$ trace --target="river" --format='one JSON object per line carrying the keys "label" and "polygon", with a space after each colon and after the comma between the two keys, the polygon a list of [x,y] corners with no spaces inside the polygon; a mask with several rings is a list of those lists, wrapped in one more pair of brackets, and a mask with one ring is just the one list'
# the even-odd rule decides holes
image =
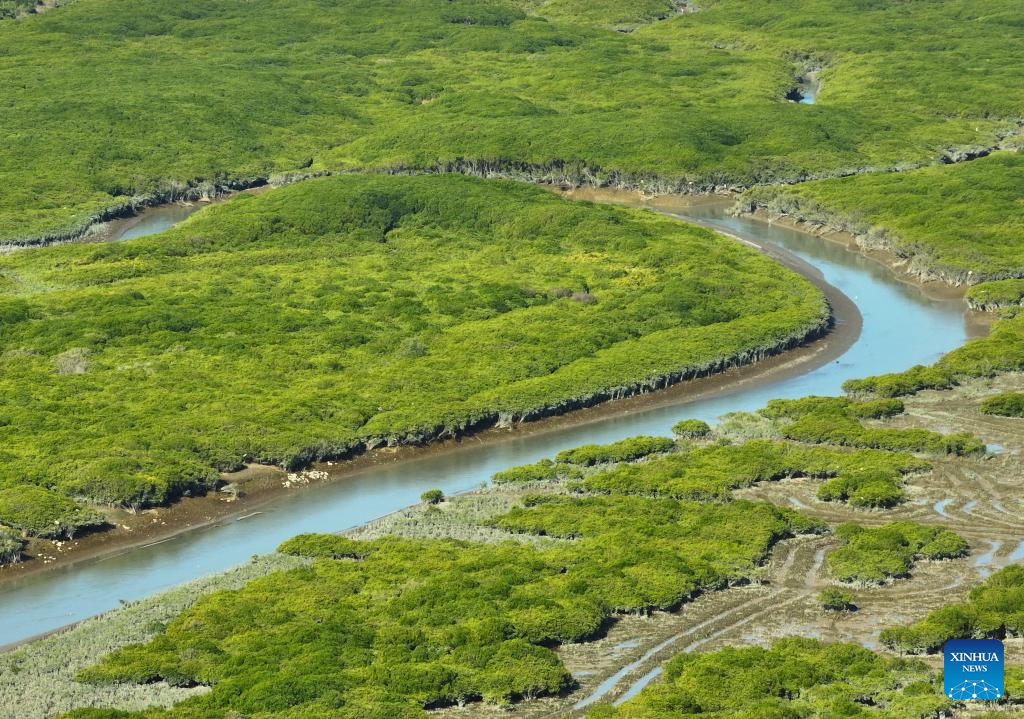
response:
{"label": "river", "polygon": [[[962,300],[929,298],[920,288],[900,282],[889,269],[838,244],[756,219],[731,217],[727,213],[728,201],[703,203],[675,210],[694,220],[771,248],[781,247],[817,268],[828,282],[856,302],[864,321],[860,336],[839,358],[800,374],[732,388],[702,399],[682,398],[672,404],[644,407],[624,413],[608,413],[592,422],[531,433],[511,433],[500,441],[481,443],[470,438],[454,451],[431,453],[401,463],[372,466],[339,481],[319,484],[278,497],[253,516],[187,532],[161,543],[13,579],[0,588],[0,646],[49,631],[118,606],[120,600],[136,600],[172,586],[247,561],[253,554],[269,552],[284,539],[301,532],[336,532],[415,503],[424,490],[437,487],[450,494],[477,487],[498,470],[552,456],[559,450],[587,443],[605,443],[640,434],[668,435],[675,420],[691,417],[712,421],[727,412],[757,409],[773,398],[794,398],[812,394],[838,394],[845,379],[907,369],[914,364],[929,363],[966,341],[968,333]],[[155,213],[152,232],[166,229],[166,213]],[[134,237],[147,226],[140,222],[130,227]]]}

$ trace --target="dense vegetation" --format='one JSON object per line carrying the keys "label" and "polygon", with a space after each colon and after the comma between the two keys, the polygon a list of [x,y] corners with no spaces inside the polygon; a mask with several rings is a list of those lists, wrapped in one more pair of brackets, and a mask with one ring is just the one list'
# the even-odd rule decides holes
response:
{"label": "dense vegetation", "polygon": [[780,430],[784,437],[802,442],[835,444],[844,446],[877,448],[895,451],[907,451],[939,454],[970,455],[984,452],[985,443],[968,433],[959,432],[946,435],[918,428],[901,429],[864,427],[860,418],[883,418],[902,413],[904,408],[898,400],[887,399],[864,402],[854,402],[846,398],[832,397],[807,397],[796,400],[772,400],[760,412],[768,418],[788,421]]}
{"label": "dense vegetation", "polygon": [[[301,717],[424,716],[422,708],[481,699],[496,702],[560,692],[572,682],[550,644],[594,636],[614,613],[674,607],[697,592],[726,585],[747,575],[776,541],[795,532],[818,531],[821,525],[786,509],[746,502],[707,506],[675,501],[632,497],[576,497],[541,495],[493,520],[496,525],[515,532],[564,538],[546,549],[510,542],[488,545],[448,540],[423,540],[389,537],[364,543],[330,535],[306,535],[286,542],[281,551],[318,558],[310,566],[257,579],[239,590],[208,595],[169,624],[151,643],[120,649],[80,676],[90,682],[165,680],[175,685],[212,684],[212,691],[180,703],[172,709],[143,712],[145,717],[204,717],[236,711],[252,716]],[[79,716],[119,716],[104,712]]]}
{"label": "dense vegetation", "polygon": [[895,627],[884,630],[880,636],[881,641],[891,648],[909,652],[930,652],[939,650],[947,640],[955,638],[1003,638],[1007,636],[1024,636],[1024,565],[1012,565],[993,574],[982,584],[972,588],[966,602],[943,607],[932,612],[924,619],[907,627]]}
{"label": "dense vegetation", "polygon": [[863,527],[853,523],[844,523],[835,530],[844,545],[827,554],[827,564],[830,574],[840,581],[864,584],[879,584],[891,579],[908,576],[914,562],[921,559],[934,560],[960,557],[968,554],[968,542],[953,532],[937,527],[910,522],[895,522],[874,528]]}
{"label": "dense vegetation", "polygon": [[[258,181],[277,173],[354,169],[440,168],[682,189],[761,182],[935,161],[957,147],[991,146],[1012,129],[1024,103],[1018,72],[1024,52],[1004,34],[1024,21],[1024,7],[1006,0],[893,3],[870,0],[793,0],[783,3],[703,0],[700,12],[676,15],[660,0],[615,2],[511,0],[267,0],[252,4],[227,0],[151,0],[141,7],[118,0],[90,0],[0,26],[0,135],[7,139],[0,150],[0,238],[11,240],[75,231],[102,210],[133,203],[133,197],[210,192],[214,185]],[[809,66],[820,66],[823,85],[814,106],[785,100]]]}
{"label": "dense vegetation", "polygon": [[[925,168],[901,173],[873,173],[788,186],[752,188],[744,196],[742,203],[844,230],[863,237],[862,243],[868,246],[881,246],[911,260],[911,270],[959,284],[1024,276],[1024,247],[1019,240],[1024,227],[1024,157],[1017,153],[1000,153],[970,162]],[[1020,282],[1000,282],[989,295],[982,287],[972,290],[976,304],[1017,304],[1022,294]]]}
{"label": "dense vegetation", "polygon": [[665,665],[663,682],[646,687],[639,695],[616,708],[606,704],[587,713],[588,719],[686,719],[690,717],[742,719],[869,719],[874,717],[890,719],[921,719],[945,715],[950,707],[941,690],[941,684],[923,663],[883,657],[853,644],[824,644],[815,640],[794,638],[778,641],[770,647],[731,648],[708,654],[679,653]]}
{"label": "dense vegetation", "polygon": [[103,515],[95,510],[84,506],[67,497],[42,487],[30,485],[15,485],[0,490],[0,523],[21,531],[28,536],[50,538],[73,538],[79,530],[102,526],[105,522]]}
{"label": "dense vegetation", "polygon": [[715,444],[687,449],[642,463],[625,465],[586,477],[582,484],[591,491],[709,500],[727,500],[733,489],[749,486],[757,482],[778,480],[786,477],[805,476],[829,479],[819,487],[819,497],[826,500],[843,500],[860,507],[892,505],[902,500],[901,478],[904,474],[926,470],[929,464],[908,454],[873,450],[844,451],[839,449],[811,447],[770,440],[754,440],[740,444]]}
{"label": "dense vegetation", "polygon": [[633,461],[650,455],[668,452],[675,449],[675,443],[671,438],[651,436],[638,436],[629,438],[607,445],[586,445],[559,452],[555,457],[556,462],[589,466],[597,464]]}
{"label": "dense vegetation", "polygon": [[983,400],[980,406],[981,412],[992,415],[1012,417],[1024,417],[1024,393],[1018,392],[1007,392],[994,395]]}
{"label": "dense vegetation", "polygon": [[[797,340],[826,322],[828,308],[814,287],[739,244],[666,218],[563,201],[544,191],[514,183],[489,183],[456,176],[410,178],[353,176],[312,180],[257,197],[244,196],[208,209],[166,235],[123,243],[53,247],[0,257],[0,487],[55,503],[54,493],[105,504],[142,508],[206,489],[218,481],[218,472],[254,460],[293,466],[386,443],[423,442],[501,420],[510,422],[648,386],[742,362]],[[0,502],[0,521],[36,530],[10,519]]]}

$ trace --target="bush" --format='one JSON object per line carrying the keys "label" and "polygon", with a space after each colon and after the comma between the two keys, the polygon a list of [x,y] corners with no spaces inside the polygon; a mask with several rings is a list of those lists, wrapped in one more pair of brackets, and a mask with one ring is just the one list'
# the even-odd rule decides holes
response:
{"label": "bush", "polygon": [[587,445],[559,452],[556,456],[556,462],[589,466],[597,464],[632,461],[652,454],[670,452],[675,448],[675,442],[670,438],[651,436],[638,436],[629,438],[607,445]]}
{"label": "bush", "polygon": [[435,489],[428,490],[422,493],[420,497],[421,501],[431,505],[435,505],[441,503],[445,498],[443,491],[435,488]]}
{"label": "bush", "polygon": [[741,444],[700,447],[656,458],[643,463],[622,465],[587,477],[582,484],[591,491],[649,495],[702,500],[725,500],[732,490],[760,482],[799,476],[829,478],[819,489],[819,497],[828,500],[848,500],[857,506],[888,506],[902,500],[903,493],[899,486],[903,474],[929,468],[928,463],[906,454],[867,450],[852,452],[816,447],[809,448],[786,442],[766,440],[752,440]]}
{"label": "bush", "polygon": [[1008,392],[991,396],[987,398],[981,403],[980,408],[981,412],[986,414],[1011,417],[1024,417],[1024,393],[1018,392]]}
{"label": "bush", "polygon": [[23,548],[25,544],[24,540],[0,528],[0,565],[14,563],[20,561]]}
{"label": "bush", "polygon": [[964,556],[968,551],[968,544],[961,536],[947,530],[910,522],[896,522],[875,528],[865,528],[852,523],[845,523],[838,527],[837,534],[845,545],[829,553],[826,560],[830,573],[840,581],[868,584],[880,584],[890,579],[906,577],[917,559],[946,559]]}
{"label": "bush", "polygon": [[311,533],[298,535],[287,540],[278,547],[277,551],[284,554],[314,558],[339,559],[363,559],[373,551],[375,545],[371,542],[359,541],[336,535]]}
{"label": "bush", "polygon": [[887,418],[904,412],[903,402],[895,399],[885,399],[859,403],[843,397],[809,397],[796,400],[772,400],[761,412],[766,418],[790,421],[779,430],[787,438],[810,443],[823,443],[901,451],[913,451],[941,454],[967,455],[984,452],[985,444],[968,433],[963,432],[945,435],[922,429],[867,428],[860,423],[861,418]]}
{"label": "bush", "polygon": [[1024,565],[1012,565],[993,574],[982,584],[971,589],[966,602],[943,607],[928,614],[924,619],[909,626],[888,628],[881,633],[880,638],[883,644],[895,650],[913,653],[938,651],[949,639],[964,638],[999,638],[1024,636]]}
{"label": "bush", "polygon": [[32,485],[20,485],[0,490],[0,522],[20,530],[30,536],[46,538],[72,538],[82,530],[102,526],[107,522],[101,513],[95,510],[84,506],[60,494]]}
{"label": "bush", "polygon": [[830,587],[821,591],[818,595],[818,600],[824,610],[831,611],[852,611],[856,609],[853,596],[850,592],[834,587]]}
{"label": "bush", "polygon": [[704,421],[696,419],[685,419],[673,424],[672,431],[676,436],[688,439],[695,439],[707,436],[711,430],[709,425]]}
{"label": "bush", "polygon": [[552,460],[544,459],[536,463],[514,467],[495,473],[491,480],[498,484],[508,483],[555,480],[559,475],[560,468]]}

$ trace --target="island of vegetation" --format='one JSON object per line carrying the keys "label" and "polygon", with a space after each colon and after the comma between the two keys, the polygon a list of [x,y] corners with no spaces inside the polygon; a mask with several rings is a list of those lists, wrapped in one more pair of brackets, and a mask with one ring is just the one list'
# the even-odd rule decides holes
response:
{"label": "island of vegetation", "polygon": [[[67,538],[104,520],[90,505],[146,508],[217,487],[222,472],[256,461],[296,469],[314,460],[343,457],[382,445],[415,444],[565,411],[754,361],[816,337],[829,328],[830,310],[813,285],[733,240],[653,214],[568,202],[542,190],[511,182],[488,183],[464,177],[347,176],[312,180],[258,196],[242,196],[204,211],[168,234],[124,243],[66,245],[0,256],[0,317],[4,370],[0,382],[0,524],[29,536]],[[605,460],[621,460],[666,447],[663,440],[633,440]]]}

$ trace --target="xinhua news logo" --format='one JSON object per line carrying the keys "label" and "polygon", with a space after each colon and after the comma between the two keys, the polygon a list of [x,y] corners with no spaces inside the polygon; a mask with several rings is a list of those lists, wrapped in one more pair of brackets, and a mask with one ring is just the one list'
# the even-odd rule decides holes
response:
{"label": "xinhua news logo", "polygon": [[990,639],[958,639],[948,641],[944,648],[944,692],[948,698],[964,700],[996,700],[1002,697],[1004,692],[1004,647],[1001,641]]}

